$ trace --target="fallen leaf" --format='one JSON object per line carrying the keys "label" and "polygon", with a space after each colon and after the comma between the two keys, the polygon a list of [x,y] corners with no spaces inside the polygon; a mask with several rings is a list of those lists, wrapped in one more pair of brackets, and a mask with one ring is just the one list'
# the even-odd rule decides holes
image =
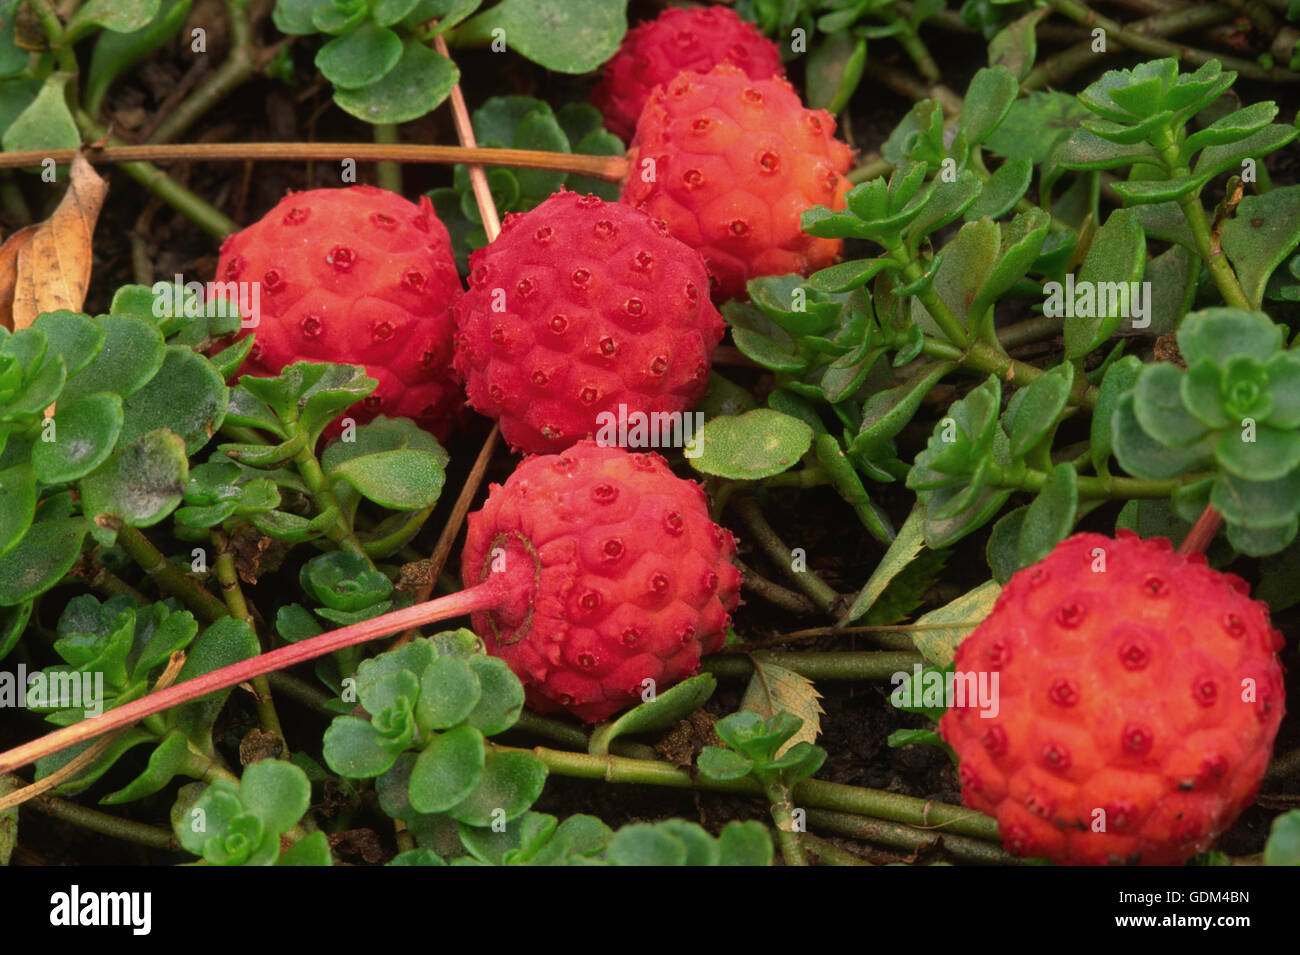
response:
{"label": "fallen leaf", "polygon": [[30,225],[13,232],[0,246],[0,324],[10,330],[14,330],[13,317],[13,306],[15,289],[17,278],[17,259],[20,250],[27,246],[38,227],[34,225]]}
{"label": "fallen leaf", "polygon": [[[12,303],[12,329],[25,329],[43,312],[65,309],[73,311],[81,311],[89,283],[92,261],[92,234],[107,191],[107,183],[79,153],[70,165],[70,184],[53,215],[38,226],[27,242],[18,248]],[[0,291],[5,281],[0,277]]]}
{"label": "fallen leaf", "polygon": [[777,751],[780,756],[798,742],[815,743],[820,731],[820,718],[824,712],[819,702],[821,695],[811,681],[796,672],[772,663],[759,654],[755,654],[752,661],[756,668],[741,702],[740,709],[753,711],[766,720],[778,711],[784,710],[802,719],[802,727]]}

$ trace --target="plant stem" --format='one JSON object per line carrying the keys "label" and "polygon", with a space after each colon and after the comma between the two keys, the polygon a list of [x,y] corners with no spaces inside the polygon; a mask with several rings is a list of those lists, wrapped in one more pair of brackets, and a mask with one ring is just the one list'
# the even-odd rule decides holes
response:
{"label": "plant stem", "polygon": [[171,561],[137,528],[123,524],[117,529],[117,542],[145,572],[161,590],[174,596],[204,620],[211,622],[228,615],[227,607]]}
{"label": "plant stem", "polygon": [[807,814],[809,824],[850,837],[882,845],[918,852],[939,847],[961,861],[991,865],[1024,865],[1024,861],[983,840],[952,834],[934,834],[886,820],[821,809],[808,809]]}
{"label": "plant stem", "polygon": [[1161,38],[1140,33],[1092,10],[1079,0],[1048,0],[1054,9],[1088,28],[1101,27],[1106,33],[1108,38],[1134,51],[1153,57],[1173,57],[1183,62],[1201,65],[1212,59],[1219,60],[1224,69],[1234,70],[1244,78],[1265,82],[1300,82],[1300,74],[1284,68],[1265,69],[1255,62],[1180,45]]}
{"label": "plant stem", "polygon": [[[916,295],[939,327],[954,346],[965,349],[971,342],[969,332],[941,299],[934,290],[933,283],[927,283]],[[918,281],[925,273],[921,265],[902,245],[888,250],[892,258],[900,264],[903,273],[909,283]]]}
{"label": "plant stem", "polygon": [[[982,343],[975,343],[965,352],[946,343],[927,337],[923,347],[924,353],[930,356],[955,361],[967,370],[986,375],[992,374],[1018,388],[1027,386],[1043,375],[1044,371],[1032,365],[1011,358]],[[1091,409],[1095,407],[1098,393],[1097,388],[1087,384],[1086,378],[1079,376],[1075,381],[1070,398],[1072,403]]]}
{"label": "plant stem", "polygon": [[776,826],[777,840],[786,864],[792,866],[809,866],[799,834],[793,827],[793,804],[790,790],[784,783],[772,782],[763,786],[770,806],[771,815]]}
{"label": "plant stem", "polygon": [[[60,70],[76,75],[78,71],[78,66],[74,51],[71,46],[64,43],[64,28],[49,0],[29,0],[29,7],[35,15],[47,37],[50,48],[54,51]],[[76,83],[71,85],[75,96]]]}
{"label": "plant stem", "polygon": [[50,817],[97,833],[155,849],[177,852],[181,850],[172,833],[162,828],[119,818],[103,812],[83,807],[75,803],[46,795],[40,795],[22,804],[24,808],[30,808]]}
{"label": "plant stem", "polygon": [[[223,531],[215,530],[210,533],[215,552],[214,571],[220,585],[223,598],[231,616],[246,623],[256,635],[256,626],[242,591],[233,555],[229,548],[229,542]],[[282,727],[273,701],[271,685],[266,675],[259,675],[252,680],[256,700],[255,705],[262,729],[277,736],[285,746],[284,758],[288,758],[287,739]]]}
{"label": "plant stem", "polygon": [[[1193,31],[1231,19],[1234,11],[1220,4],[1209,3],[1191,6],[1169,12],[1164,12],[1127,24],[1125,29],[1134,33],[1149,36],[1162,36]],[[1092,50],[1092,41],[1089,36],[1075,45],[1055,54],[1033,68],[1021,84],[1023,90],[1038,90],[1050,85],[1059,87],[1081,70],[1108,54]]]}
{"label": "plant stem", "polygon": [[802,594],[795,592],[766,579],[737,559],[736,564],[742,575],[742,587],[777,607],[793,613],[808,614],[815,612],[816,608],[809,599]]}
{"label": "plant stem", "polygon": [[[402,174],[400,164],[388,159],[379,161],[376,165],[376,174],[377,184],[382,188],[398,194],[402,193]],[[398,145],[400,141],[396,125],[390,124],[375,124],[373,128],[373,137],[376,144],[387,146]]]}
{"label": "plant stem", "polygon": [[780,538],[765,518],[757,502],[752,496],[744,495],[735,499],[733,505],[750,530],[759,546],[793,583],[810,598],[817,607],[824,612],[829,612],[841,598],[839,594],[822,581],[816,574],[808,570],[795,570],[791,559],[792,551]]}
{"label": "plant stem", "polygon": [[[1154,480],[1117,476],[1102,477],[1094,476],[1081,476],[1077,478],[1078,494],[1081,499],[1157,499],[1166,498],[1176,490],[1206,477],[1204,473],[1195,473],[1174,478]],[[1030,469],[1006,485],[1037,493],[1045,487],[1049,476],[1047,471]]]}
{"label": "plant stem", "polygon": [[333,508],[340,511],[332,526],[326,531],[326,536],[340,548],[359,555],[374,569],[373,561],[344,518],[336,497],[327,482],[324,473],[312,447],[308,444],[293,458],[296,468],[306,484],[319,514]]}
{"label": "plant stem", "polygon": [[224,62],[207,76],[158,126],[149,138],[151,144],[167,144],[180,137],[210,110],[236,89],[256,76],[257,70],[252,50],[251,29],[244,0],[227,0],[226,8],[230,26],[231,48]]}
{"label": "plant stem", "polygon": [[1194,553],[1204,553],[1223,524],[1223,516],[1211,505],[1207,504],[1204,509],[1178,549],[1178,554],[1184,556]]}
{"label": "plant stem", "polygon": [[[924,659],[919,653],[902,651],[773,652],[762,651],[752,654],[753,660],[773,664],[798,673],[814,681],[888,680],[898,672],[910,672],[915,664],[924,663]],[[747,677],[754,670],[751,655],[740,652],[726,652],[704,659],[701,670],[725,678]]]}
{"label": "plant stem", "polygon": [[[171,686],[110,710],[100,716],[73,724],[0,754],[0,775],[43,757],[132,724],[154,714],[266,674],[412,627],[452,618],[502,605],[511,598],[520,585],[507,579],[505,574],[493,574],[482,583],[459,593],[385,614],[280,648]],[[531,587],[532,579],[530,574],[523,583]]]}
{"label": "plant stem", "polygon": [[820,865],[845,866],[869,866],[873,864],[850,851],[842,849],[827,841],[807,833],[802,833],[800,837],[805,849],[815,857]]}
{"label": "plant stem", "polygon": [[[363,143],[190,143],[131,145],[112,139],[109,146],[87,149],[83,155],[92,163],[126,163],[138,161],[305,161],[354,159],[360,162],[380,162],[456,164],[461,163],[573,173],[616,183],[627,176],[627,159],[621,156],[591,156],[530,150],[435,145]],[[49,157],[60,164],[69,163],[79,150],[60,149],[0,153],[0,169],[29,167]],[[86,136],[93,141],[102,138],[102,131],[95,127]]]}
{"label": "plant stem", "polygon": [[[238,224],[194,193],[177,183],[151,163],[132,161],[121,163],[121,170],[155,195],[214,237],[222,238],[239,230]],[[105,138],[106,132],[83,111],[79,110],[74,114],[78,127],[85,139],[96,142]],[[66,161],[70,162],[76,150],[56,150],[48,153],[53,159],[55,153],[66,156]],[[9,164],[7,160],[19,153],[0,154],[0,169]],[[97,151],[90,149],[83,154],[92,161]],[[110,137],[109,146],[121,146],[120,141]]]}
{"label": "plant stem", "polygon": [[[967,808],[893,793],[807,778],[795,786],[792,802],[801,807],[813,807],[881,818],[922,828],[932,828],[988,840],[998,840],[996,820]],[[617,784],[657,785],[672,788],[741,793],[762,797],[766,795],[762,785],[751,777],[732,780],[714,780],[661,761],[631,759],[615,756],[594,756],[539,747],[530,750],[498,745],[489,741],[490,749],[500,752],[529,752],[537,756],[555,775],[600,780]]]}

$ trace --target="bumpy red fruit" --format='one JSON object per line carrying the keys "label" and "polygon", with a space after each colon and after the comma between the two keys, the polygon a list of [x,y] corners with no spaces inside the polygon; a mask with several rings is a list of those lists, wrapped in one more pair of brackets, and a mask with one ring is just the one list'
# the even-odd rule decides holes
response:
{"label": "bumpy red fruit", "polygon": [[260,313],[254,332],[256,343],[240,374],[275,375],[287,364],[304,360],[362,365],[380,383],[374,392],[344,413],[363,423],[380,414],[409,417],[444,440],[448,436],[462,399],[451,369],[453,322],[449,311],[463,291],[454,263],[449,236],[426,196],[417,205],[389,191],[367,186],[290,193],[260,221],[229,237],[222,245],[216,281],[260,284]]}
{"label": "bumpy red fruit", "polygon": [[707,274],[699,254],[666,233],[664,225],[629,207],[562,190],[525,215],[508,216],[497,239],[470,257],[470,290],[456,305],[455,367],[465,381],[469,402],[474,409],[499,421],[504,438],[519,451],[555,452],[599,431],[605,422],[642,414],[684,412],[707,391],[711,355],[725,329],[721,318],[709,299]]}
{"label": "bumpy red fruit", "polygon": [[640,701],[648,679],[659,692],[697,670],[701,656],[722,647],[730,611],[737,606],[740,575],[731,561],[736,549],[731,534],[712,522],[700,485],[675,477],[657,454],[634,453],[584,440],[558,455],[528,457],[503,485],[493,485],[481,511],[470,515],[461,571],[468,587],[496,572],[533,575],[532,598],[507,608],[473,614],[473,624],[490,653],[503,659],[524,684],[529,704],[542,712],[564,709],[592,723]]}
{"label": "bumpy red fruit", "polygon": [[997,715],[985,719],[974,705],[950,708],[940,723],[941,734],[959,755],[963,798],[971,807],[995,816],[1007,850],[1025,857],[1047,857],[1060,864],[1178,864],[1209,847],[1252,800],[1266,767],[1284,708],[1282,673],[1276,654],[1283,644],[1263,603],[1251,600],[1244,580],[1206,567],[1203,555],[1179,556],[1165,539],[1143,540],[1123,531],[1118,539],[1080,533],[1061,543],[1045,560],[1014,575],[990,614],[958,648],[954,662],[958,673],[997,675]]}
{"label": "bumpy red fruit", "polygon": [[785,75],[778,49],[753,26],[726,7],[714,6],[703,8],[669,8],[653,20],[629,30],[618,52],[606,63],[601,81],[593,93],[593,100],[604,115],[606,126],[626,141],[632,136],[639,116],[655,87],[668,82],[683,71],[704,73],[721,63],[729,63],[745,72],[752,80]]}
{"label": "bumpy red fruit", "polygon": [[845,177],[851,160],[849,147],[833,137],[835,122],[828,112],[807,110],[785,79],[752,80],[736,67],[724,64],[705,74],[683,73],[654,92],[639,119],[636,137],[629,150],[630,172],[621,200],[647,210],[654,217],[665,221],[673,235],[702,252],[719,300],[740,297],[749,278],[792,273],[808,274],[835,262],[843,243],[809,236],[800,229],[801,214],[816,205],[842,209],[850,183]]}

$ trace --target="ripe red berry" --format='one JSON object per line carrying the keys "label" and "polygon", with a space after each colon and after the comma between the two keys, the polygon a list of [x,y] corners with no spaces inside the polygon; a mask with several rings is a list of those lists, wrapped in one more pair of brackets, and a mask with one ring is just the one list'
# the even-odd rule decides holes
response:
{"label": "ripe red berry", "polygon": [[672,234],[704,255],[718,301],[743,296],[747,280],[760,276],[793,273],[808,274],[835,262],[843,243],[809,236],[800,228],[801,213],[817,205],[842,209],[850,183],[845,177],[851,162],[849,146],[834,138],[834,120],[827,112],[806,110],[788,82],[779,78],[755,80],[726,63],[705,74],[683,73],[655,91],[642,113],[629,151],[630,171],[621,199],[665,221]]}
{"label": "ripe red berry", "polygon": [[720,63],[730,63],[754,80],[785,75],[778,50],[757,28],[724,6],[665,9],[657,18],[630,29],[617,53],[605,64],[602,80],[593,93],[593,100],[604,115],[606,126],[626,141],[632,136],[639,116],[655,87],[668,82],[681,72],[705,73]]}
{"label": "ripe red berry", "polygon": [[669,235],[642,211],[562,190],[525,215],[508,216],[499,238],[470,256],[470,290],[456,305],[455,367],[465,382],[470,406],[499,421],[504,438],[516,449],[529,452],[558,451],[598,431],[601,412],[618,417],[620,404],[627,414],[686,411],[707,391],[710,358],[725,329],[722,319],[705,294],[707,275],[699,254]]}
{"label": "ripe red berry", "polygon": [[461,402],[460,389],[451,372],[452,306],[462,293],[447,231],[424,196],[418,206],[393,193],[367,185],[291,193],[259,221],[226,239],[222,246],[216,281],[260,283],[258,325],[239,334],[253,333],[257,342],[240,374],[275,375],[287,364],[304,360],[362,365],[380,384],[368,398],[344,412],[361,423],[380,414],[409,417],[444,440],[450,432]]}
{"label": "ripe red berry", "polygon": [[731,562],[736,547],[730,534],[712,522],[701,487],[676,477],[657,454],[637,454],[584,440],[558,455],[527,457],[503,485],[493,485],[482,509],[469,517],[461,572],[468,588],[496,573],[526,576],[535,583],[505,607],[473,614],[473,625],[491,654],[503,658],[525,685],[529,705],[544,712],[562,708],[591,723],[641,701],[649,679],[659,692],[696,671],[702,656],[722,647],[730,612],[738,605],[739,572]]}
{"label": "ripe red berry", "polygon": [[1164,539],[1143,540],[1123,530],[1117,539],[1081,533],[1062,542],[1045,560],[1014,575],[1002,592],[992,612],[958,648],[954,662],[958,673],[997,673],[997,715],[986,719],[975,706],[951,707],[939,724],[943,737],[957,752],[966,805],[995,816],[1006,847],[1017,855],[1049,858],[1060,864],[1178,864],[1209,847],[1251,801],[1265,771],[1284,708],[1282,673],[1276,654],[1283,644],[1262,602],[1250,600],[1243,580],[1208,568],[1202,555],[1179,556]]}

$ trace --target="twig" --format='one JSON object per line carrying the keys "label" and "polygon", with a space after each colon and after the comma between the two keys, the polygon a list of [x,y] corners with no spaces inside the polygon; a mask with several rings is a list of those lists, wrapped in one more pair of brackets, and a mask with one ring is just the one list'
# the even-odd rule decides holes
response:
{"label": "twig", "polygon": [[227,607],[173,563],[138,529],[121,523],[117,528],[117,542],[163,591],[176,597],[203,619],[211,622],[228,615]]}
{"label": "twig", "polygon": [[742,587],[777,607],[795,613],[806,614],[815,612],[816,608],[808,598],[768,580],[736,558],[734,562],[742,575]]}
{"label": "twig", "polygon": [[750,495],[736,497],[733,506],[750,530],[759,546],[793,583],[810,598],[817,607],[824,612],[829,612],[842,597],[822,581],[816,574],[808,570],[794,570],[791,558],[791,550],[780,538],[765,518],[756,500]]}
{"label": "twig", "polygon": [[[914,665],[925,662],[920,653],[900,651],[775,652],[764,651],[754,655],[754,659],[789,669],[815,681],[836,681],[887,680],[899,672],[911,672]],[[719,677],[734,678],[746,677],[753,672],[753,662],[748,654],[725,651],[707,658],[702,665],[702,669]]]}

